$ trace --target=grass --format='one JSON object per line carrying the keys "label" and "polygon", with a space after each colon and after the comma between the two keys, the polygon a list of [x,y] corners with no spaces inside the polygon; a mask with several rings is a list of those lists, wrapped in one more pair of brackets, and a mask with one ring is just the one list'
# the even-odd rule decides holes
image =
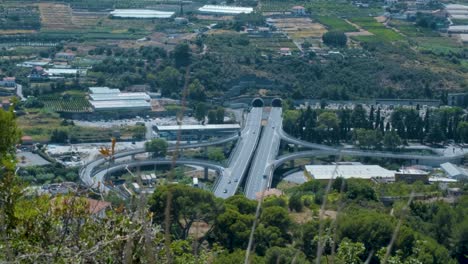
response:
{"label": "grass", "polygon": [[53,130],[60,128],[61,119],[60,119],[59,115],[50,111],[35,109],[28,109],[28,113],[26,115],[20,116],[17,118],[18,125],[22,130],[24,135],[31,136],[34,141],[44,142],[48,141]]}
{"label": "grass", "polygon": [[315,18],[318,20],[317,21],[325,25],[329,30],[347,32],[354,32],[359,31],[352,25],[351,25],[344,20],[335,16],[319,16]]}

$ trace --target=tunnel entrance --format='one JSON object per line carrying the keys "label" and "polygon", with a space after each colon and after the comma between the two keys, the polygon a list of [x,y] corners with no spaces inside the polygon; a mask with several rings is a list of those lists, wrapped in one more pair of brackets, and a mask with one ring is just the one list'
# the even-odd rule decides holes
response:
{"label": "tunnel entrance", "polygon": [[259,98],[255,98],[254,100],[253,98],[252,105],[254,107],[262,107],[264,106],[264,102],[263,99]]}
{"label": "tunnel entrance", "polygon": [[279,98],[274,98],[272,101],[272,107],[282,107],[282,100]]}

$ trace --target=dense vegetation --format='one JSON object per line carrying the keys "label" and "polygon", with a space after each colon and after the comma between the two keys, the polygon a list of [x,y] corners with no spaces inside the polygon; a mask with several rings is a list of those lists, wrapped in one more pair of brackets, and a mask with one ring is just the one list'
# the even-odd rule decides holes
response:
{"label": "dense vegetation", "polygon": [[354,141],[360,148],[375,149],[387,148],[385,149],[395,150],[404,143],[411,140],[416,142],[434,144],[453,139],[457,142],[468,142],[468,128],[467,117],[461,108],[444,108],[432,111],[426,110],[421,115],[419,108],[415,109],[396,108],[387,119],[383,116],[381,109],[372,107],[367,112],[361,105],[357,105],[352,109],[326,110],[322,109],[314,110],[310,108],[303,110],[286,110],[284,114],[284,128],[286,132],[308,141],[320,143],[325,142],[331,143],[348,142]]}

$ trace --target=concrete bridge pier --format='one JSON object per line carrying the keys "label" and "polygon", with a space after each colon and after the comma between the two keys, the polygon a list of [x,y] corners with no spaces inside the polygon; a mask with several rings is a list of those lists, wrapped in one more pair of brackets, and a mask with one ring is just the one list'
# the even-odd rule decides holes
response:
{"label": "concrete bridge pier", "polygon": [[206,146],[204,146],[202,152],[203,150],[203,155],[206,159],[208,155],[208,147]]}
{"label": "concrete bridge pier", "polygon": [[204,167],[204,180],[208,180],[208,170],[209,172],[208,168],[209,167]]}
{"label": "concrete bridge pier", "polygon": [[293,158],[291,161],[290,159],[290,167],[293,168],[295,167],[295,162]]}

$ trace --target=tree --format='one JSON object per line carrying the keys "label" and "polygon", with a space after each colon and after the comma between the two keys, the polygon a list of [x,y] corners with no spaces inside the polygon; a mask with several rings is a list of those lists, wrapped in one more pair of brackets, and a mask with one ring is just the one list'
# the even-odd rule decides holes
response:
{"label": "tree", "polygon": [[464,219],[464,221],[457,226],[454,231],[455,244],[454,255],[458,260],[459,263],[468,263],[468,253],[467,255],[468,249],[468,219]]}
{"label": "tree", "polygon": [[151,152],[153,157],[162,157],[166,156],[167,151],[168,147],[168,144],[166,140],[159,138],[158,139],[154,139],[145,143],[145,149],[147,152]]}
{"label": "tree", "polygon": [[342,239],[347,238],[355,242],[363,242],[367,251],[374,250],[378,250],[383,247],[388,245],[394,230],[394,225],[390,216],[383,214],[368,211],[354,212],[349,213],[339,219],[338,230],[339,235]]}
{"label": "tree", "polygon": [[348,179],[346,182],[346,190],[347,198],[355,200],[361,200],[359,199],[377,201],[377,196],[374,189],[372,187],[368,181],[360,179],[355,179],[351,178],[353,179]]}
{"label": "tree", "polygon": [[289,204],[288,202],[289,208],[292,211],[298,212],[302,212],[303,208],[303,203],[301,198],[302,198],[300,194],[293,194],[289,199]]}
{"label": "tree", "polygon": [[323,42],[328,46],[345,47],[347,43],[347,36],[343,33],[345,32],[333,31],[328,31],[330,32],[326,32],[322,37]]}
{"label": "tree", "polygon": [[306,259],[304,253],[299,251],[299,250],[292,247],[272,247],[267,250],[267,251],[265,255],[265,263],[268,264],[290,264],[288,263],[304,264],[309,263]]}
{"label": "tree", "polygon": [[358,142],[358,146],[361,148],[366,149],[372,149],[372,148],[376,149],[380,147],[380,145],[382,138],[380,131],[376,130],[370,130],[361,128],[354,130],[354,139]]}
{"label": "tree", "polygon": [[16,167],[15,158],[15,154],[16,150],[15,146],[19,141],[20,135],[21,133],[16,124],[16,119],[12,106],[9,111],[0,110],[0,214],[1,216],[0,227],[5,233],[5,237],[8,237],[9,232],[13,229],[17,221],[17,217],[15,214],[15,208],[19,200],[23,196],[23,191],[15,172]]}
{"label": "tree", "polygon": [[433,144],[441,142],[444,140],[445,140],[445,134],[442,130],[439,124],[434,123],[430,128],[429,131],[426,136],[426,141]]}
{"label": "tree", "polygon": [[175,64],[177,68],[183,67],[189,65],[190,63],[191,58],[190,57],[190,48],[188,44],[186,43],[180,43],[182,44],[178,44],[174,49],[172,55],[175,61]]}
{"label": "tree", "polygon": [[285,208],[277,206],[273,206],[271,207],[265,208],[262,213],[260,222],[264,224],[266,226],[274,226],[278,228],[282,231],[282,234],[286,234],[286,233],[288,229],[291,224],[291,220],[288,212]]}
{"label": "tree", "polygon": [[157,83],[161,90],[162,95],[165,96],[169,96],[173,93],[179,93],[180,89],[180,83],[181,75],[178,70],[172,67],[168,66],[169,67],[165,67],[162,71],[157,73],[156,77]]}
{"label": "tree", "polygon": [[204,122],[207,112],[207,109],[206,104],[202,103],[197,103],[195,107],[195,114],[194,114],[196,119],[201,122]]}
{"label": "tree", "polygon": [[207,118],[208,116],[208,123],[211,124],[215,124],[217,123],[217,119],[216,112],[215,110],[209,110],[208,113]]}
{"label": "tree", "polygon": [[19,141],[21,133],[16,123],[14,111],[12,106],[9,111],[5,111],[2,109],[0,109],[0,159],[3,159],[7,154],[14,155],[15,151],[15,146]]}
{"label": "tree", "polygon": [[219,124],[223,124],[224,122],[225,109],[222,107],[217,107],[216,110],[216,122]]}
{"label": "tree", "polygon": [[360,256],[364,253],[365,249],[364,244],[360,242],[355,242],[355,243],[346,238],[344,239],[343,239],[339,245],[337,253],[337,258],[347,264],[358,264],[362,263]]}
{"label": "tree", "polygon": [[155,222],[163,226],[167,224],[165,220],[166,209],[168,194],[170,191],[172,200],[171,207],[169,211],[171,221],[171,228],[174,236],[181,239],[185,239],[188,237],[191,226],[196,221],[200,221],[212,225],[216,217],[222,210],[219,201],[214,197],[212,193],[207,191],[182,185],[170,185],[166,186],[162,186],[157,188],[150,201],[150,209],[154,214],[153,218]]}
{"label": "tree", "polygon": [[391,150],[395,150],[402,144],[401,139],[398,135],[394,130],[390,131],[385,132],[383,140],[383,144],[385,148]]}
{"label": "tree", "polygon": [[188,94],[190,99],[197,101],[205,101],[206,97],[205,88],[200,82],[198,79],[195,79],[188,87]]}
{"label": "tree", "polygon": [[226,205],[226,210],[222,213],[217,216],[214,225],[213,230],[213,234],[216,239],[219,243],[225,247],[230,250],[237,248],[246,248],[249,238],[254,217],[253,213],[251,214],[246,214],[239,212],[235,206]]}
{"label": "tree", "polygon": [[351,123],[353,128],[368,128],[368,123],[366,112],[362,105],[359,104],[354,107],[354,108],[351,115]]}
{"label": "tree", "polygon": [[326,138],[328,137],[331,141],[336,142],[338,141],[337,134],[338,136],[339,120],[337,114],[333,112],[327,111],[325,111],[318,116],[318,128],[324,131],[323,137]]}
{"label": "tree", "polygon": [[460,141],[464,143],[468,143],[468,122],[459,122],[457,128],[457,133]]}

